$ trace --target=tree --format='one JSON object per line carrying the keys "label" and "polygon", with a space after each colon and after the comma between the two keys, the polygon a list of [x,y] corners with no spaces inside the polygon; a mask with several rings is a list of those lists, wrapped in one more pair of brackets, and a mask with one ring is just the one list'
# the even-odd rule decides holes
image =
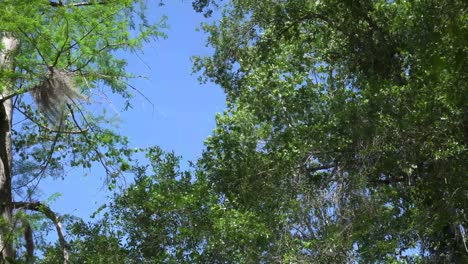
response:
{"label": "tree", "polygon": [[271,242],[274,246],[259,255],[266,261],[320,262],[389,261],[414,261],[418,259],[438,263],[464,263],[468,257],[466,216],[468,163],[468,94],[466,74],[467,5],[462,1],[261,1],[195,1],[194,7],[207,15],[221,9],[219,22],[203,25],[209,35],[208,42],[215,50],[213,56],[195,59],[195,70],[202,71],[202,81],[212,81],[222,86],[228,96],[228,110],[217,117],[217,128],[206,144],[207,148],[202,159],[203,168],[216,193],[236,202],[236,209],[260,216],[273,233]]}
{"label": "tree", "polygon": [[[157,148],[149,149],[149,166],[129,166],[136,175],[135,182],[116,195],[98,224],[76,223],[71,230],[76,260],[100,263],[116,254],[121,262],[260,263],[375,263],[467,263],[466,219],[468,158],[467,123],[466,54],[466,4],[461,1],[271,1],[229,1],[198,0],[193,7],[209,16],[220,10],[220,20],[203,26],[209,35],[208,42],[215,50],[212,56],[195,59],[195,69],[202,71],[202,79],[220,84],[228,96],[228,109],[217,117],[217,125],[199,162],[191,171],[180,171],[178,158]],[[53,261],[57,255],[50,248],[44,259]]]}
{"label": "tree", "polygon": [[[88,168],[97,163],[104,167],[110,183],[123,171],[127,170],[130,153],[125,137],[113,133],[104,115],[95,115],[88,111],[100,94],[111,92],[122,96],[127,102],[137,90],[128,84],[128,79],[135,76],[125,72],[125,60],[116,57],[116,50],[137,51],[143,43],[163,35],[158,29],[164,24],[148,20],[144,14],[146,6],[144,1],[113,0],[107,1],[48,1],[44,0],[26,1],[7,1],[0,1],[0,33],[1,37],[0,54],[0,208],[1,216],[0,245],[3,261],[12,262],[23,259],[29,262],[34,262],[34,242],[31,234],[32,218],[22,212],[35,212],[51,220],[56,227],[63,252],[64,263],[68,263],[69,245],[65,240],[59,217],[47,205],[36,200],[37,186],[44,176],[64,177],[64,167],[69,166]],[[16,241],[21,241],[19,232],[24,230],[26,251]]]}
{"label": "tree", "polygon": [[[70,229],[72,249],[71,262],[79,263],[147,263],[254,263],[259,261],[259,253],[269,246],[269,230],[256,215],[250,212],[243,212],[233,208],[232,203],[224,197],[215,194],[210,187],[203,172],[193,165],[191,169],[183,171],[180,167],[180,158],[173,153],[166,153],[156,146],[147,150],[147,162],[139,159],[139,163],[149,163],[145,165],[134,165],[131,170],[135,173],[134,182],[116,193],[112,200],[96,212],[104,216],[96,223],[86,223],[81,220],[75,220],[69,225]],[[60,245],[47,248],[43,263],[55,263]]]}

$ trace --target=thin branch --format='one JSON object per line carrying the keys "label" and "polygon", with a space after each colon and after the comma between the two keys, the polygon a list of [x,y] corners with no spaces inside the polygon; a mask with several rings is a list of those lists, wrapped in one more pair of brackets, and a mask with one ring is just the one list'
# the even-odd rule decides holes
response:
{"label": "thin branch", "polygon": [[63,250],[64,260],[64,264],[69,264],[69,251],[71,250],[71,246],[67,242],[65,239],[62,225],[58,216],[47,206],[39,202],[13,202],[12,205],[14,209],[21,209],[39,212],[42,213],[53,222],[56,228],[57,234],[59,238],[59,242]]}
{"label": "thin branch", "polygon": [[88,128],[83,129],[79,127],[79,130],[58,130],[47,127],[47,126],[40,123],[36,120],[17,107],[14,108],[19,112],[25,117],[44,130],[45,130],[48,132],[54,133],[73,134],[82,134],[88,131]]}
{"label": "thin branch", "polygon": [[[56,145],[58,141],[60,135],[58,132],[55,136],[49,151],[48,154],[47,159],[42,163],[40,172],[27,183],[25,184],[27,185],[32,182],[36,179],[38,179],[38,180],[35,185],[31,188],[31,194],[36,190],[39,185],[39,184],[44,177],[45,176],[45,172],[47,169],[49,165],[52,160]],[[60,122],[61,122],[60,126],[62,125],[63,119],[63,117]],[[31,200],[31,195],[30,196],[29,194],[30,198]]]}
{"label": "thin branch", "polygon": [[69,39],[69,26],[68,19],[65,17],[64,16],[66,23],[66,28],[65,26],[66,34],[65,32],[66,38],[61,46],[60,51],[58,51],[56,57],[52,66],[53,67],[54,67],[58,64],[60,56],[67,51],[65,47]]}
{"label": "thin branch", "polygon": [[[132,85],[128,82],[122,79],[124,78],[120,77],[120,81],[122,81],[122,82],[133,90],[135,91],[149,103],[150,103],[154,112],[154,105],[150,99],[146,96],[145,96],[143,92],[142,92],[136,87]],[[99,74],[96,75],[103,77],[103,78],[107,78],[109,79],[114,78],[111,76],[97,73]],[[136,76],[136,78],[142,77],[140,76]]]}
{"label": "thin branch", "polygon": [[[104,46],[96,51],[95,52],[95,53],[88,58],[84,63],[72,71],[73,72],[80,71],[90,64],[95,58],[96,55],[98,55],[105,50],[109,48],[116,47],[120,47],[127,46],[131,45],[127,42],[121,42],[117,43],[109,43]],[[76,59],[70,62],[70,64],[75,64],[80,58],[81,57],[77,57]]]}
{"label": "thin branch", "polygon": [[38,53],[38,54],[41,58],[45,65],[49,68],[49,65],[46,59],[41,52],[36,43],[35,39],[31,37],[24,31],[22,29],[18,27],[18,30],[29,40],[32,45],[33,43],[33,45],[35,49]]}
{"label": "thin branch", "polygon": [[[97,147],[93,147],[93,149],[96,154],[99,161],[104,168],[106,172],[107,175],[111,175],[112,171],[106,163],[105,158],[105,156],[101,153]],[[85,123],[90,127],[92,127],[91,126],[87,120],[86,117],[74,100],[71,100],[80,114]],[[67,104],[73,120],[78,127],[80,129],[81,129],[74,114],[74,112],[70,104]],[[86,135],[85,139],[90,146],[92,146],[92,142],[90,140]]]}
{"label": "thin branch", "polygon": [[127,82],[122,80],[126,85],[135,91],[141,96],[149,103],[150,103],[153,109],[153,113],[154,111],[154,105],[150,99],[136,87],[132,85]]}
{"label": "thin branch", "polygon": [[6,101],[7,100],[19,95],[24,94],[28,92],[32,91],[33,88],[28,88],[30,89],[20,89],[16,91],[11,94],[4,96],[1,98],[0,99],[0,103],[2,103]]}

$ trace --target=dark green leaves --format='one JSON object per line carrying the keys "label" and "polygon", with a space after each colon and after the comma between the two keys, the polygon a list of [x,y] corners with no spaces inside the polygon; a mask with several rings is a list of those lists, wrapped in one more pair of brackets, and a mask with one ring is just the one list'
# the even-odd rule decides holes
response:
{"label": "dark green leaves", "polygon": [[[228,111],[218,117],[217,128],[208,140],[202,164],[216,191],[236,201],[236,205],[265,218],[273,233],[287,241],[287,250],[268,251],[263,255],[298,262],[394,261],[413,253],[431,261],[463,261],[466,257],[466,222],[463,210],[466,197],[459,191],[466,188],[468,147],[464,142],[463,122],[466,105],[466,74],[458,72],[467,65],[457,58],[465,51],[466,34],[453,35],[453,32],[466,32],[466,5],[459,1],[450,2],[418,1],[311,1],[307,3],[295,1],[234,1],[225,5],[220,21],[203,27],[209,35],[208,42],[215,50],[213,56],[195,59],[195,70],[201,70],[203,77],[222,86],[228,96]],[[201,8],[210,3],[199,1]]]}

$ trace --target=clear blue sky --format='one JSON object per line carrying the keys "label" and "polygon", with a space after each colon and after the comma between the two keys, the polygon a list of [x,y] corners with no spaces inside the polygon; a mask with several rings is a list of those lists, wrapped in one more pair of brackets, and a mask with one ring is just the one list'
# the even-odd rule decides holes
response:
{"label": "clear blue sky", "polygon": [[[114,105],[108,105],[109,112],[119,115],[121,122],[117,130],[122,134],[128,136],[133,147],[146,147],[157,145],[167,151],[174,150],[178,155],[182,155],[185,160],[194,160],[199,157],[203,149],[203,141],[210,134],[215,125],[215,113],[224,111],[225,105],[225,98],[221,88],[213,85],[199,85],[196,75],[191,75],[191,65],[190,57],[194,55],[205,55],[210,53],[209,49],[205,47],[205,37],[203,33],[195,30],[203,19],[202,15],[194,12],[189,0],[169,0],[164,7],[157,7],[157,1],[147,1],[153,3],[148,13],[149,17],[155,19],[165,14],[168,18],[167,23],[169,27],[166,32],[169,37],[146,45],[144,53],[137,56],[133,54],[123,54],[129,61],[128,71],[138,75],[145,75],[148,79],[133,80],[131,83],[143,92],[153,103],[155,108],[143,98],[138,95],[133,101],[133,108],[127,112],[118,111],[123,107],[118,100],[114,100]],[[96,209],[105,202],[105,197],[109,194],[103,186],[103,170],[99,168],[93,168],[90,172],[77,169],[69,170],[68,177],[63,181],[55,181],[47,180],[42,183],[43,198],[46,199],[58,191],[62,196],[50,204],[52,209],[62,214],[67,213],[86,218]]]}

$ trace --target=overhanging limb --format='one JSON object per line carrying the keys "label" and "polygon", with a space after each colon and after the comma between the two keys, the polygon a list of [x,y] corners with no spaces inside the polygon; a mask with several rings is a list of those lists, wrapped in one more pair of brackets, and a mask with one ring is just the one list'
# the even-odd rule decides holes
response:
{"label": "overhanging limb", "polygon": [[56,213],[51,210],[48,206],[43,204],[39,202],[13,202],[12,205],[14,209],[20,209],[40,212],[43,214],[53,222],[56,228],[57,234],[59,238],[59,242],[63,250],[64,264],[69,264],[69,253],[71,246],[67,243],[65,239],[62,225]]}

